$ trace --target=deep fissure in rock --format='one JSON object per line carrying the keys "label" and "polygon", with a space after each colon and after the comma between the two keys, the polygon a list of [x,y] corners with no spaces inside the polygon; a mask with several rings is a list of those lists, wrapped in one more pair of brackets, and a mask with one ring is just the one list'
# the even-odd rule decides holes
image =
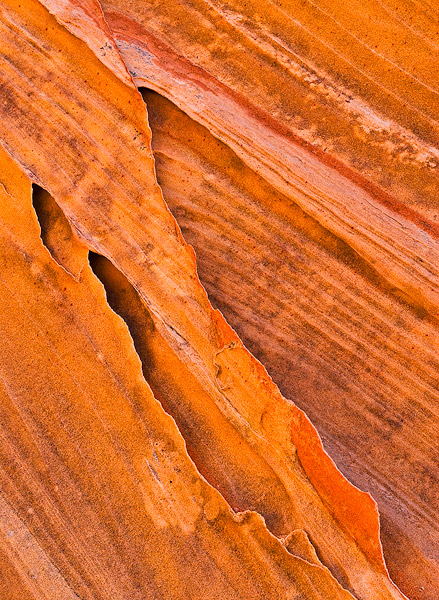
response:
{"label": "deep fissure in rock", "polygon": [[86,258],[86,249],[76,236],[67,218],[62,209],[51,195],[47,191],[36,184],[32,184],[32,202],[41,230],[40,236],[43,243],[55,261],[76,279],[78,278],[84,265]]}

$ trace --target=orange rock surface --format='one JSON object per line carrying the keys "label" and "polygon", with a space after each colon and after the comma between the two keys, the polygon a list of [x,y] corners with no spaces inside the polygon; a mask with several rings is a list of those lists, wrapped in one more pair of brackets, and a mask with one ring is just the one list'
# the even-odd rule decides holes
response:
{"label": "orange rock surface", "polygon": [[[0,329],[0,454],[0,600],[220,599],[369,600],[436,599],[438,594],[437,377],[438,260],[435,53],[433,9],[400,6],[397,2],[245,2],[189,1],[3,0],[0,23]],[[322,434],[329,457],[312,422]]]}

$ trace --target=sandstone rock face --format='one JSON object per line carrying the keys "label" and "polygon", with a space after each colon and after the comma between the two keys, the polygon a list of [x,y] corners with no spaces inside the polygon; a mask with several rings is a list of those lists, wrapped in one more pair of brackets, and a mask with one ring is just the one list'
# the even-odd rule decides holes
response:
{"label": "sandstone rock face", "polygon": [[394,0],[345,3],[335,1],[301,2],[130,0],[3,0],[0,23],[0,329],[0,479],[0,600],[262,599],[321,600],[436,600],[439,591],[438,464],[438,403],[439,230],[437,220],[437,21],[434,8]]}

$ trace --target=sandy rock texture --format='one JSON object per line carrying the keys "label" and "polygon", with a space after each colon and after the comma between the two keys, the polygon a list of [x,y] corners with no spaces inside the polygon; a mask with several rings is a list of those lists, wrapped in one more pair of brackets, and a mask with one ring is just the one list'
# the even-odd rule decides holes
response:
{"label": "sandy rock texture", "polygon": [[439,596],[438,402],[439,398],[439,284],[438,11],[434,4],[394,0],[271,0],[1,0],[0,21],[0,600],[403,600],[436,600]]}

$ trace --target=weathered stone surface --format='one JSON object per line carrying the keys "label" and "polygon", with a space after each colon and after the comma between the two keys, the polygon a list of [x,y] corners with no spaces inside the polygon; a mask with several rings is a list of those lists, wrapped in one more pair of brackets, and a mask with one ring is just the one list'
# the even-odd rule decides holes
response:
{"label": "weathered stone surface", "polygon": [[212,300],[280,386],[281,391],[308,413],[324,440],[327,449],[346,475],[360,487],[369,490],[379,503],[385,554],[392,576],[417,594],[425,581],[433,595],[438,586],[437,569],[439,533],[435,517],[439,508],[437,479],[438,449],[432,441],[437,437],[436,407],[439,365],[436,322],[400,298],[380,275],[344,242],[328,231],[244,164],[235,153],[159,95],[146,92],[159,182],[168,204],[180,224],[185,237],[196,249],[199,276]]}
{"label": "weathered stone surface", "polygon": [[[378,509],[371,496],[348,482],[325,452],[318,434],[301,407],[319,424],[332,453],[355,482],[377,494],[385,516],[387,549],[394,579],[415,598],[434,598],[437,575],[435,560],[435,456],[430,437],[438,431],[433,409],[437,393],[435,333],[439,305],[435,211],[434,96],[423,82],[434,75],[429,28],[418,51],[419,74],[410,105],[402,109],[406,78],[414,80],[414,53],[400,44],[397,58],[378,50],[384,28],[374,21],[367,46],[362,38],[373,3],[343,8],[335,19],[334,5],[191,2],[128,2],[4,0],[0,19],[0,175],[1,345],[0,354],[1,409],[0,592],[5,598],[128,599],[190,598],[399,599],[404,597],[389,578],[381,548]],[[140,95],[135,85],[147,85],[173,100],[186,114],[156,94]],[[387,6],[389,34],[405,21]],[[210,300],[200,282],[194,250],[201,279],[213,301],[254,352],[256,359]],[[367,64],[368,88],[358,74],[370,51],[380,58]],[[417,35],[429,16],[420,11],[410,30]],[[409,537],[405,561],[396,555]]]}

